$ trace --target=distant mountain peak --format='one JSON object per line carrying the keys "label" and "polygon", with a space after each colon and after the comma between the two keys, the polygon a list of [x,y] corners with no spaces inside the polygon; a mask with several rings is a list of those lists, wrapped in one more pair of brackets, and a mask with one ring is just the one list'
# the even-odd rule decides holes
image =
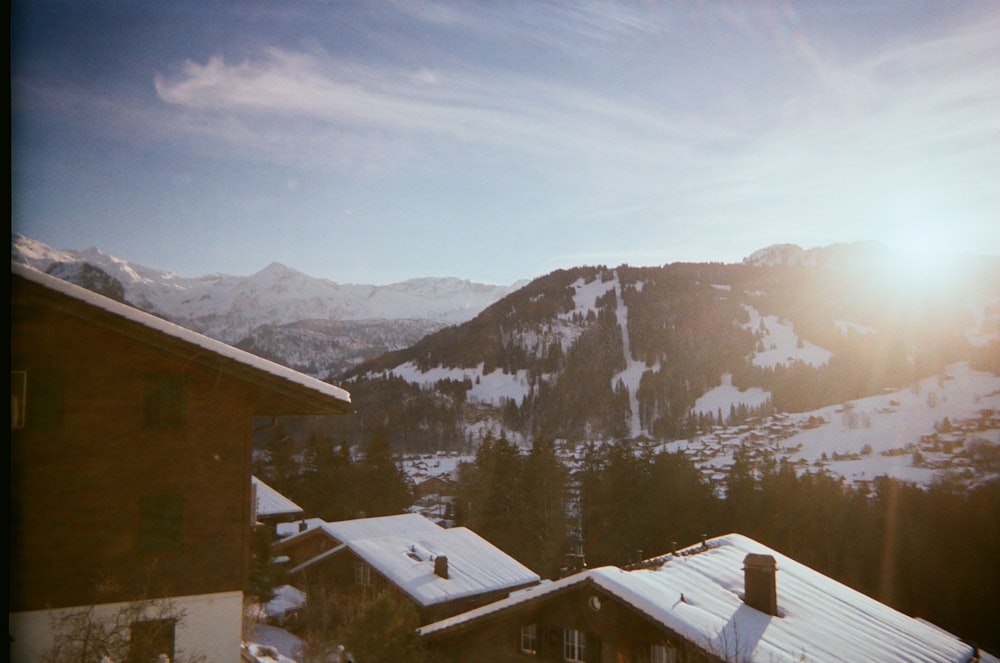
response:
{"label": "distant mountain peak", "polygon": [[[327,372],[343,370],[348,359],[353,363],[374,353],[409,345],[442,327],[467,321],[517,287],[480,284],[455,278],[422,278],[386,286],[341,284],[327,279],[312,277],[275,260],[251,276],[232,276],[219,273],[191,278],[139,265],[108,255],[94,247],[81,251],[53,249],[42,242],[12,233],[11,259],[92,289],[229,344],[245,343],[264,348],[263,329],[287,325],[281,339],[268,346],[269,358],[296,367],[316,366],[308,372],[325,376]],[[305,344],[321,348],[319,360],[301,358]],[[329,323],[325,325],[303,325],[306,321]]]}
{"label": "distant mountain peak", "polygon": [[804,249],[796,244],[782,243],[771,245],[754,252],[743,260],[744,265],[759,267],[775,266],[796,267],[843,267],[866,263],[883,258],[888,251],[887,246],[875,241],[860,241],[851,243],[839,243],[826,246]]}

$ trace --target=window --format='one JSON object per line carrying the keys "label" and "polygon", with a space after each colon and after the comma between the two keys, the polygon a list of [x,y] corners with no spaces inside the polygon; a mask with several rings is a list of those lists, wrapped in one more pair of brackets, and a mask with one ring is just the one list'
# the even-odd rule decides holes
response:
{"label": "window", "polygon": [[363,561],[355,561],[354,570],[355,580],[355,584],[360,586],[371,587],[374,583],[372,569],[373,568]]}
{"label": "window", "polygon": [[128,663],[158,663],[160,655],[166,655],[171,662],[175,658],[175,633],[176,621],[172,619],[156,619],[132,622],[130,629]]}
{"label": "window", "polygon": [[520,648],[521,652],[531,654],[536,654],[538,645],[537,638],[537,624],[523,625],[520,632]]}
{"label": "window", "polygon": [[563,658],[565,661],[584,662],[586,638],[584,633],[575,629],[567,628],[563,632]]}
{"label": "window", "polygon": [[11,370],[11,429],[51,430],[61,425],[63,414],[63,376],[61,372],[52,370],[35,370],[29,371]]}
{"label": "window", "polygon": [[152,553],[166,552],[180,548],[183,528],[183,497],[177,494],[143,496],[139,502],[138,544],[141,552]]}
{"label": "window", "polygon": [[679,659],[677,650],[673,646],[666,644],[652,644],[650,647],[650,663],[678,663]]}
{"label": "window", "polygon": [[143,424],[147,429],[166,430],[180,428],[186,422],[186,383],[183,375],[161,374],[146,374],[144,382],[143,415]]}
{"label": "window", "polygon": [[11,430],[19,430],[24,428],[26,415],[27,377],[27,371],[19,371],[11,370]]}

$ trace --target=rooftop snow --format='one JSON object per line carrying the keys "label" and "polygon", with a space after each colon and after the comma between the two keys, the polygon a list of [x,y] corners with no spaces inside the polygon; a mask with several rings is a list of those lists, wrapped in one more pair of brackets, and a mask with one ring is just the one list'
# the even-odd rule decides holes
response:
{"label": "rooftop snow", "polygon": [[256,511],[258,516],[270,516],[302,514],[304,509],[254,475],[252,479],[256,492]]}
{"label": "rooftop snow", "polygon": [[[420,632],[426,636],[517,605],[588,580],[695,644],[728,660],[755,661],[805,660],[814,661],[968,661],[975,649],[938,627],[907,616],[746,537],[733,534],[709,540],[707,549],[696,554],[669,555],[661,566],[628,572],[616,567],[602,567],[516,593],[503,600],[421,628]],[[743,560],[748,553],[771,554],[777,561],[778,618],[743,604]]]}
{"label": "rooftop snow", "polygon": [[366,539],[405,534],[411,536],[432,534],[442,529],[438,525],[418,514],[401,514],[388,516],[365,518],[325,523],[321,526],[325,531],[339,541],[343,543]]}
{"label": "rooftop snow", "polygon": [[[538,575],[478,535],[464,527],[445,529],[420,514],[406,514],[324,523],[318,527],[342,544],[296,567],[293,572],[336,554],[348,548],[421,605],[426,606],[484,593],[511,589],[540,581]],[[449,578],[445,579],[434,573],[435,558],[444,556],[448,559]]]}
{"label": "rooftop snow", "polygon": [[[346,545],[379,572],[422,605],[426,606],[495,591],[507,590],[540,581],[538,575],[472,531],[464,527],[445,529],[434,525],[435,530],[417,535],[403,534],[351,541]],[[448,579],[435,574],[435,560],[442,556],[448,559]]]}

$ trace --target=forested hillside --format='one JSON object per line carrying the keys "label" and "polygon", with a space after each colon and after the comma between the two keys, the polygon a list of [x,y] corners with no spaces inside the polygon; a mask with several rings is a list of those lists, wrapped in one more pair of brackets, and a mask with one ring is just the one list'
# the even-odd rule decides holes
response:
{"label": "forested hillside", "polygon": [[[1000,272],[996,258],[971,261],[949,274],[949,284],[907,280],[888,270],[878,254],[866,249],[815,265],[673,264],[658,268],[584,267],[550,273],[494,304],[471,321],[434,333],[408,349],[383,355],[333,380],[351,390],[358,407],[357,434],[383,422],[395,447],[416,450],[459,448],[481,437],[483,430],[502,430],[515,439],[601,440],[643,436],[658,440],[689,438],[714,426],[775,412],[803,412],[908,386],[941,372],[954,361],[968,361],[973,368],[996,371],[1000,352]],[[724,374],[738,390],[758,389],[768,396],[755,404],[720,412],[695,411],[696,400],[720,383]]]}

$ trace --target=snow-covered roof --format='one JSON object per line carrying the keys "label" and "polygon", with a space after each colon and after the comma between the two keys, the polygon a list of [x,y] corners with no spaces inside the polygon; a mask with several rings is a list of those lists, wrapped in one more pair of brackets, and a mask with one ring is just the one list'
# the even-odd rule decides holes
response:
{"label": "snow-covered roof", "polygon": [[[745,536],[732,534],[707,541],[707,549],[682,551],[690,554],[665,555],[663,564],[630,571],[614,567],[601,567],[514,593],[506,599],[420,628],[422,635],[440,634],[453,628],[582,583],[591,582],[699,647],[733,660],[758,661],[797,660],[822,661],[968,661],[975,649],[939,627],[903,614]],[[742,597],[744,587],[743,562],[748,553],[773,555],[777,564],[778,616],[772,616],[744,604]],[[988,656],[982,660],[997,660]]]}
{"label": "snow-covered roof", "polygon": [[437,524],[418,514],[407,513],[395,515],[356,519],[324,523],[321,528],[343,544],[358,540],[405,534],[409,535],[432,534],[442,529]]}
{"label": "snow-covered roof", "polygon": [[[509,590],[540,581],[538,575],[474,532],[464,527],[447,529],[434,525],[437,530],[418,534],[404,534],[351,541],[346,544],[352,551],[421,605],[427,606],[496,591]],[[436,559],[446,556],[448,577],[444,578],[435,573]]]}
{"label": "snow-covered roof", "polygon": [[301,507],[254,475],[252,479],[256,494],[256,510],[258,517],[295,516],[305,512]]}
{"label": "snow-covered roof", "polygon": [[302,535],[309,531],[320,528],[327,523],[320,518],[315,517],[292,522],[278,523],[276,526],[276,534],[281,541],[290,540]]}
{"label": "snow-covered roof", "polygon": [[[283,545],[318,528],[341,544],[291,569],[293,573],[348,549],[421,605],[427,606],[495,591],[509,590],[540,581],[538,575],[472,531],[464,527],[446,529],[419,514],[409,513],[396,515],[325,523],[282,541]],[[440,557],[447,557],[448,578],[435,574],[435,560]]]}
{"label": "snow-covered roof", "polygon": [[350,394],[345,390],[213,339],[99,294],[18,263],[11,263],[11,270],[13,274],[49,289],[136,323],[230,359],[238,363],[283,379],[345,403],[351,403]]}

